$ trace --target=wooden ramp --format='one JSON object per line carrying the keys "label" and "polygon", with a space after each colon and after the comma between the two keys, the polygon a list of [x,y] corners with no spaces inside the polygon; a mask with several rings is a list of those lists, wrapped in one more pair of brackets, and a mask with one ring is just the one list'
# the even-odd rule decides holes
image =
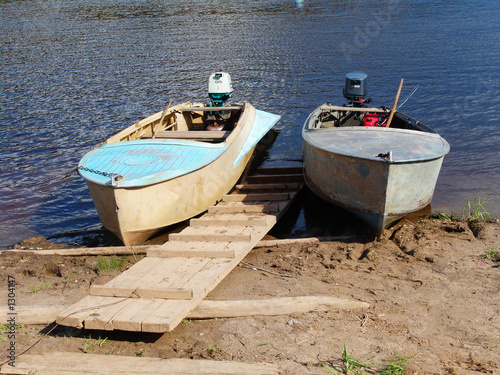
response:
{"label": "wooden ramp", "polygon": [[289,207],[293,199],[303,186],[302,168],[289,168],[258,169],[258,174],[248,177],[245,184],[236,186],[232,193],[223,197],[222,201],[212,207],[200,218],[192,219],[189,226],[179,233],[171,234],[167,243],[153,250],[149,250],[146,257],[105,285],[92,285],[89,295],[59,315],[56,321],[63,325],[100,330],[118,330],[162,333],[172,331],[220,282],[251,250],[266,234]]}

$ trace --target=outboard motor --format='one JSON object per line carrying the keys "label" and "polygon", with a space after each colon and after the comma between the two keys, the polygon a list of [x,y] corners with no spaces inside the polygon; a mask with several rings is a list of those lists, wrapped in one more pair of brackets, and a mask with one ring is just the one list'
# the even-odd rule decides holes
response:
{"label": "outboard motor", "polygon": [[[211,100],[209,107],[224,107],[226,102],[230,97],[233,91],[232,82],[229,74],[224,72],[216,72],[211,75],[209,79],[208,91],[208,95]],[[229,119],[231,115],[231,111],[225,111],[218,110],[214,111],[209,111],[205,113],[206,118],[205,121],[207,125],[205,130],[230,130]]]}
{"label": "outboard motor", "polygon": [[355,72],[346,74],[346,78],[345,87],[343,91],[343,95],[348,101],[348,106],[355,107],[362,107],[365,103],[369,103],[372,99],[365,99],[367,92],[367,74],[360,72]]}
{"label": "outboard motor", "polygon": [[209,79],[208,94],[211,100],[210,106],[215,107],[220,107],[224,106],[226,101],[230,98],[233,90],[231,78],[229,74],[224,72],[216,72],[211,75]]}

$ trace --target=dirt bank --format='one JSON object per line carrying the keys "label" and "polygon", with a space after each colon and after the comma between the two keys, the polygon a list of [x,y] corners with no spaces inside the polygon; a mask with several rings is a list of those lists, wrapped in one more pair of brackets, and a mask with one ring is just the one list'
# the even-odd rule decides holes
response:
{"label": "dirt bank", "polygon": [[[186,320],[170,333],[159,335],[122,332],[88,331],[61,326],[29,351],[33,353],[65,351],[132,356],[229,359],[239,361],[275,364],[285,374],[326,374],[333,371],[343,374],[342,353],[345,344],[350,355],[359,361],[378,369],[389,357],[402,356],[407,360],[408,374],[500,374],[500,225],[498,221],[469,224],[465,222],[423,220],[417,223],[404,221],[378,240],[364,240],[362,236],[351,242],[328,242],[279,246],[254,249],[245,259],[207,298],[218,300],[268,298],[274,296],[328,295],[368,302],[371,307],[365,310],[315,312],[292,315],[200,320]],[[92,283],[102,284],[118,274],[120,270],[98,270],[96,257],[71,257],[3,254],[0,258],[1,304],[7,305],[7,276],[16,278],[16,305],[68,305],[84,297]],[[18,352],[35,342],[44,326],[22,326],[18,328],[17,347]],[[125,268],[138,260],[141,256],[128,256],[122,260],[121,268]],[[7,351],[7,334],[3,333],[0,340],[0,354]],[[33,247],[45,248],[51,245],[39,243]]]}

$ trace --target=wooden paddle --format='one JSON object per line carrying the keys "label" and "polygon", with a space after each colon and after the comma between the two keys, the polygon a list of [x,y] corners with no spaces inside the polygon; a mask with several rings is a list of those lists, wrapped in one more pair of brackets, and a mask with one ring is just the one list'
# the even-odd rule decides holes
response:
{"label": "wooden paddle", "polygon": [[156,134],[158,130],[159,130],[169,108],[172,102],[172,100],[171,98],[167,107],[163,112],[159,123],[155,130],[154,131],[152,135],[152,139],[155,139]]}
{"label": "wooden paddle", "polygon": [[395,100],[394,104],[391,110],[390,114],[386,127],[390,127],[394,114],[396,110],[398,101],[400,96],[404,80],[405,79],[401,79],[399,87]]}

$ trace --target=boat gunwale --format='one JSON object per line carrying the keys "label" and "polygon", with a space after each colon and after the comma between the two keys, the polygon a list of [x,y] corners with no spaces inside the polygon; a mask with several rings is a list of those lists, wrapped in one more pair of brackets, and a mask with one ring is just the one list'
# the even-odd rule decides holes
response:
{"label": "boat gunwale", "polygon": [[[309,128],[313,117],[317,117],[324,110],[323,105],[314,110],[308,117],[305,122],[302,131],[302,137],[305,143],[312,147],[323,150],[329,153],[351,157],[358,159],[368,160],[392,164],[403,164],[421,162],[426,162],[442,158],[450,152],[450,146],[447,141],[432,129],[425,125],[414,120],[410,117],[401,113],[405,122],[411,120],[419,124],[416,126],[421,126],[424,130],[417,130],[381,127],[351,126],[328,128]],[[425,138],[439,139],[442,145],[441,152],[436,152],[436,156],[421,158],[408,158],[396,160],[391,160],[387,158],[362,156],[354,152],[346,152],[325,147],[318,144],[317,139],[325,133],[337,133],[340,132],[351,132],[360,133],[377,132],[375,133],[386,132],[389,134],[399,133],[416,135]],[[380,142],[380,138],[372,141]],[[363,139],[364,143],[368,140]]]}
{"label": "boat gunwale", "polygon": [[[86,153],[81,159],[78,166],[78,172],[85,180],[101,186],[107,186],[115,188],[130,188],[128,189],[140,188],[165,182],[201,170],[214,162],[227,152],[231,146],[241,133],[247,121],[248,114],[253,107],[250,103],[246,102],[241,105],[241,112],[238,121],[239,126],[235,127],[223,142],[211,143],[203,141],[179,139],[172,138],[167,140],[155,139],[141,139],[130,141],[121,141],[107,142],[100,145],[96,148]],[[88,174],[94,172],[86,170],[84,164],[93,153],[104,148],[123,147],[127,145],[173,145],[200,148],[210,148],[217,152],[215,157],[211,158],[208,162],[198,164],[192,168],[184,170],[167,178],[161,178],[167,172],[161,172],[138,178],[128,180],[116,181],[113,185],[111,177],[104,183],[99,179],[90,177]],[[149,119],[156,119],[161,112],[159,112],[144,119],[120,132],[120,136],[124,135],[126,130],[130,131],[135,129],[140,123],[143,128],[152,121],[146,122]],[[178,107],[187,103],[185,103],[172,107],[170,111],[176,111]],[[108,139],[117,139],[116,134]],[[138,183],[146,177],[147,181]],[[98,176],[103,173],[92,173]],[[248,126],[252,127],[253,123]]]}

